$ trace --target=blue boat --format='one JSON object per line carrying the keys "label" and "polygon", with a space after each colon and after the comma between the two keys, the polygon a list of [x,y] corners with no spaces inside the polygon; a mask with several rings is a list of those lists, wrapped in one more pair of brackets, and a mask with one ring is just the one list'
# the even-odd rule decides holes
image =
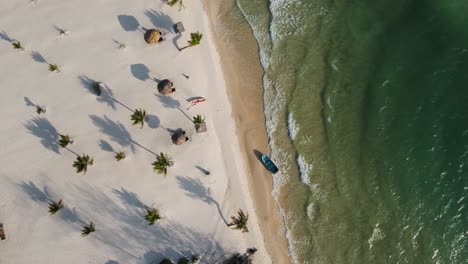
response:
{"label": "blue boat", "polygon": [[264,154],[262,154],[261,157],[261,159],[263,163],[268,170],[273,173],[273,174],[278,172],[278,170],[277,166],[273,163],[269,157]]}

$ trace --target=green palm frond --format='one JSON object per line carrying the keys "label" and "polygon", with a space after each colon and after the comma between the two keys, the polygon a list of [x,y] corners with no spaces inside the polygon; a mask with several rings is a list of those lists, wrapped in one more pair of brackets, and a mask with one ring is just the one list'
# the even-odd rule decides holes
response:
{"label": "green palm frond", "polygon": [[49,211],[47,211],[51,214],[49,215],[54,215],[56,213],[61,209],[64,207],[62,200],[61,199],[57,202],[53,201],[50,203],[49,204]]}
{"label": "green palm frond", "polygon": [[147,209],[147,215],[146,213],[145,218],[149,223],[149,225],[152,225],[156,222],[161,219],[161,215],[159,213],[155,208],[150,208],[152,209]]}
{"label": "green palm frond", "polygon": [[180,0],[168,0],[167,3],[169,6],[173,6],[177,4],[179,1]]}
{"label": "green palm frond", "polygon": [[49,71],[54,72],[59,72],[58,66],[55,64],[49,64]]}
{"label": "green palm frond", "polygon": [[196,115],[198,116],[194,116],[192,122],[194,123],[195,127],[198,130],[199,129],[201,124],[205,121],[205,118],[200,115]]}
{"label": "green palm frond", "polygon": [[194,46],[200,44],[201,40],[203,36],[201,33],[197,32],[195,33],[190,33],[191,38],[188,42],[190,46]]}
{"label": "green palm frond", "polygon": [[242,232],[247,232],[249,231],[247,226],[248,218],[249,217],[248,213],[244,213],[242,209],[239,209],[237,217],[233,216],[231,218],[232,221],[231,222],[229,225],[229,226],[233,226],[232,229],[242,230]]}
{"label": "green palm frond", "polygon": [[92,158],[88,155],[83,154],[82,156],[78,156],[76,160],[74,161],[73,166],[74,167],[76,168],[76,172],[78,173],[82,172],[85,174],[86,174],[88,165],[89,166],[94,164],[93,158]]}
{"label": "green palm frond", "polygon": [[59,141],[59,145],[63,148],[67,147],[69,145],[67,144],[72,144],[73,142],[73,141],[69,135],[65,135],[59,134],[60,138]]}
{"label": "green palm frond", "polygon": [[23,50],[23,48],[20,42],[18,41],[16,41],[12,43],[12,45],[14,49]]}
{"label": "green palm frond", "polygon": [[118,152],[117,154],[116,152],[115,158],[118,162],[119,161],[123,159],[125,159],[126,156],[124,152]]}
{"label": "green palm frond", "polygon": [[83,233],[81,233],[83,237],[88,235],[93,232],[95,232],[95,226],[93,222],[88,223],[90,224],[85,224],[81,227],[83,227],[81,231]]}
{"label": "green palm frond", "polygon": [[156,161],[152,163],[153,167],[153,170],[159,174],[163,174],[165,177],[167,174],[167,168],[173,165],[173,161],[172,161],[167,154],[161,153],[158,156],[157,154]]}
{"label": "green palm frond", "polygon": [[132,125],[135,125],[140,124],[141,126],[141,128],[143,128],[145,121],[146,115],[146,111],[143,109],[136,109],[132,115],[131,116],[131,120],[133,121]]}
{"label": "green palm frond", "polygon": [[36,113],[39,114],[46,113],[46,109],[40,106],[36,106]]}

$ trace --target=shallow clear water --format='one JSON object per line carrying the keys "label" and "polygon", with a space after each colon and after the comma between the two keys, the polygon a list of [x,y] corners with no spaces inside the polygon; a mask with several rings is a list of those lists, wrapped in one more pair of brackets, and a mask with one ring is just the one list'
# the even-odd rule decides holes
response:
{"label": "shallow clear water", "polygon": [[273,156],[281,168],[281,173],[275,177],[275,193],[280,203],[288,229],[291,250],[297,263],[468,263],[468,163],[468,2],[460,0],[379,1],[271,0],[237,0],[238,6],[250,24],[261,47],[262,63],[265,69],[265,109]]}

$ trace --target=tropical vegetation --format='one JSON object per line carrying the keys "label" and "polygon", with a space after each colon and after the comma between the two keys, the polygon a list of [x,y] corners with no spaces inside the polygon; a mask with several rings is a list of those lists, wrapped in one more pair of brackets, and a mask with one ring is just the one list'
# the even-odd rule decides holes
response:
{"label": "tropical vegetation", "polygon": [[180,12],[183,7],[183,0],[168,0],[167,3],[169,6],[173,6],[177,4],[178,2],[179,4],[179,10]]}
{"label": "tropical vegetation", "polygon": [[195,46],[200,44],[201,40],[203,36],[201,33],[197,32],[193,33],[190,33],[190,37],[191,37],[189,41],[188,42],[189,45],[186,46],[180,49],[181,50],[185,49],[186,48]]}
{"label": "tropical vegetation", "polygon": [[205,118],[198,114],[197,116],[193,117],[192,123],[193,122],[195,126],[195,128],[198,132],[199,127],[200,129],[201,124],[205,122]]}
{"label": "tropical vegetation", "polygon": [[94,164],[93,158],[92,158],[88,155],[83,154],[82,156],[78,156],[76,160],[74,161],[73,166],[74,167],[76,168],[76,172],[78,173],[82,172],[85,174],[86,174],[88,166],[90,166]]}
{"label": "tropical vegetation", "polygon": [[60,199],[58,202],[52,201],[49,203],[49,211],[47,211],[51,214],[49,215],[54,215],[56,213],[61,209],[64,207],[62,200]]}
{"label": "tropical vegetation", "polygon": [[14,49],[20,50],[24,50],[24,49],[19,41],[15,41],[11,43],[13,44],[12,45]]}
{"label": "tropical vegetation", "polygon": [[92,84],[92,88],[94,92],[97,96],[100,96],[102,92],[101,89],[101,87],[102,83],[100,82],[95,82]]}
{"label": "tropical vegetation", "polygon": [[249,231],[247,226],[248,218],[248,213],[244,213],[242,209],[239,209],[237,217],[236,216],[232,216],[231,219],[232,221],[227,225],[229,226],[233,226],[232,229],[235,229],[240,230],[243,232],[247,232]]}
{"label": "tropical vegetation", "polygon": [[161,260],[159,264],[174,264],[173,261],[169,260],[171,259],[166,258],[162,260]]}
{"label": "tropical vegetation", "polygon": [[64,148],[68,146],[68,145],[73,143],[73,141],[69,135],[67,135],[59,134],[59,143],[60,147]]}
{"label": "tropical vegetation", "polygon": [[115,156],[115,159],[118,161],[123,160],[121,159],[125,159],[126,156],[124,152],[117,152]]}
{"label": "tropical vegetation", "polygon": [[95,232],[95,226],[93,222],[91,220],[89,224],[84,224],[82,227],[81,233],[83,237],[89,235],[91,233]]}
{"label": "tropical vegetation", "polygon": [[133,125],[141,124],[141,128],[143,128],[145,121],[146,115],[146,111],[143,109],[136,109],[132,115],[131,114],[131,119],[133,122],[132,126]]}
{"label": "tropical vegetation", "polygon": [[167,168],[173,165],[173,161],[172,160],[168,155],[161,152],[160,154],[156,156],[156,161],[152,163],[153,167],[153,170],[159,174],[163,174],[165,177],[167,174]]}
{"label": "tropical vegetation", "polygon": [[145,218],[149,223],[149,225],[153,225],[156,222],[161,219],[161,217],[159,213],[155,208],[150,208],[152,209],[146,209],[147,211],[147,215],[146,213]]}
{"label": "tropical vegetation", "polygon": [[58,66],[55,64],[49,64],[49,71],[54,72],[59,72]]}
{"label": "tropical vegetation", "polygon": [[46,109],[40,106],[37,106],[36,104],[36,113],[39,114],[46,113]]}

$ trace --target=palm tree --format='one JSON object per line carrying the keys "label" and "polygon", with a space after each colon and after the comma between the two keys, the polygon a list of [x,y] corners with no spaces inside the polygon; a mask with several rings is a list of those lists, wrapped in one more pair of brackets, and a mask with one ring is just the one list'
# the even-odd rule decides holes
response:
{"label": "palm tree", "polygon": [[64,207],[62,200],[61,199],[57,202],[53,201],[50,202],[52,203],[49,203],[49,211],[50,215],[54,215],[56,213],[62,208]]}
{"label": "palm tree", "polygon": [[191,39],[187,42],[190,44],[180,49],[180,51],[181,51],[186,48],[195,46],[199,44],[201,40],[203,35],[201,33],[198,32],[194,33],[190,33]]}
{"label": "palm tree", "polygon": [[196,115],[198,116],[193,117],[193,121],[192,122],[194,123],[196,131],[197,129],[197,132],[200,127],[203,122],[204,124],[205,118],[200,115]]}
{"label": "palm tree", "polygon": [[68,144],[73,144],[73,141],[69,135],[65,135],[59,134],[60,138],[59,141],[59,145],[63,148],[67,147]]}
{"label": "palm tree", "polygon": [[125,159],[125,157],[126,157],[124,152],[116,152],[115,158],[118,162],[119,161],[123,159]]}
{"label": "palm tree", "polygon": [[191,264],[191,261],[186,257],[181,257],[177,260],[177,264]]}
{"label": "palm tree", "polygon": [[36,105],[36,113],[39,114],[46,113],[46,109],[43,107]]}
{"label": "palm tree", "polygon": [[247,226],[248,218],[248,214],[244,213],[242,209],[239,209],[237,217],[233,216],[230,218],[232,219],[231,223],[228,224],[228,226],[234,226],[233,229],[242,230],[242,232],[247,232],[249,231]]}
{"label": "palm tree", "polygon": [[55,64],[49,64],[49,71],[54,72],[59,72],[58,66]]}
{"label": "palm tree", "polygon": [[169,260],[171,259],[166,258],[162,260],[160,260],[162,261],[158,263],[160,264],[174,264],[173,261]]}
{"label": "palm tree", "polygon": [[159,174],[164,174],[166,177],[168,167],[172,166],[173,165],[173,161],[169,158],[167,154],[161,153],[159,153],[161,154],[156,156],[156,161],[152,163],[153,167],[153,170],[157,172]]}
{"label": "palm tree", "polygon": [[141,128],[143,128],[145,121],[146,115],[146,111],[143,109],[136,109],[132,115],[131,114],[131,119],[133,122],[133,124],[131,125],[141,124]]}
{"label": "palm tree", "polygon": [[190,258],[191,264],[198,264],[200,261],[200,256],[198,255],[192,255],[191,260]]}
{"label": "palm tree", "polygon": [[180,12],[183,6],[183,0],[168,0],[167,4],[170,6],[173,6],[177,4],[178,2],[179,4],[179,10]]}
{"label": "palm tree", "polygon": [[24,49],[19,41],[16,41],[12,43],[13,48],[19,50],[24,50]]}
{"label": "palm tree", "polygon": [[95,92],[97,96],[100,96],[102,92],[101,90],[101,86],[103,85],[101,82],[97,82],[97,81],[93,83],[92,86],[93,91]]}
{"label": "palm tree", "polygon": [[83,154],[82,156],[78,156],[76,160],[74,161],[73,166],[74,167],[76,168],[77,173],[84,172],[82,173],[86,174],[88,166],[93,165],[93,158],[92,158],[88,155]]}
{"label": "palm tree", "polygon": [[146,213],[145,218],[149,223],[149,225],[153,225],[156,222],[161,219],[161,217],[159,213],[155,208],[150,208],[152,209],[146,209],[147,211],[147,215]]}
{"label": "palm tree", "polygon": [[93,222],[91,220],[89,224],[85,224],[83,225],[82,234],[83,237],[88,235],[93,232],[95,232],[95,226]]}

